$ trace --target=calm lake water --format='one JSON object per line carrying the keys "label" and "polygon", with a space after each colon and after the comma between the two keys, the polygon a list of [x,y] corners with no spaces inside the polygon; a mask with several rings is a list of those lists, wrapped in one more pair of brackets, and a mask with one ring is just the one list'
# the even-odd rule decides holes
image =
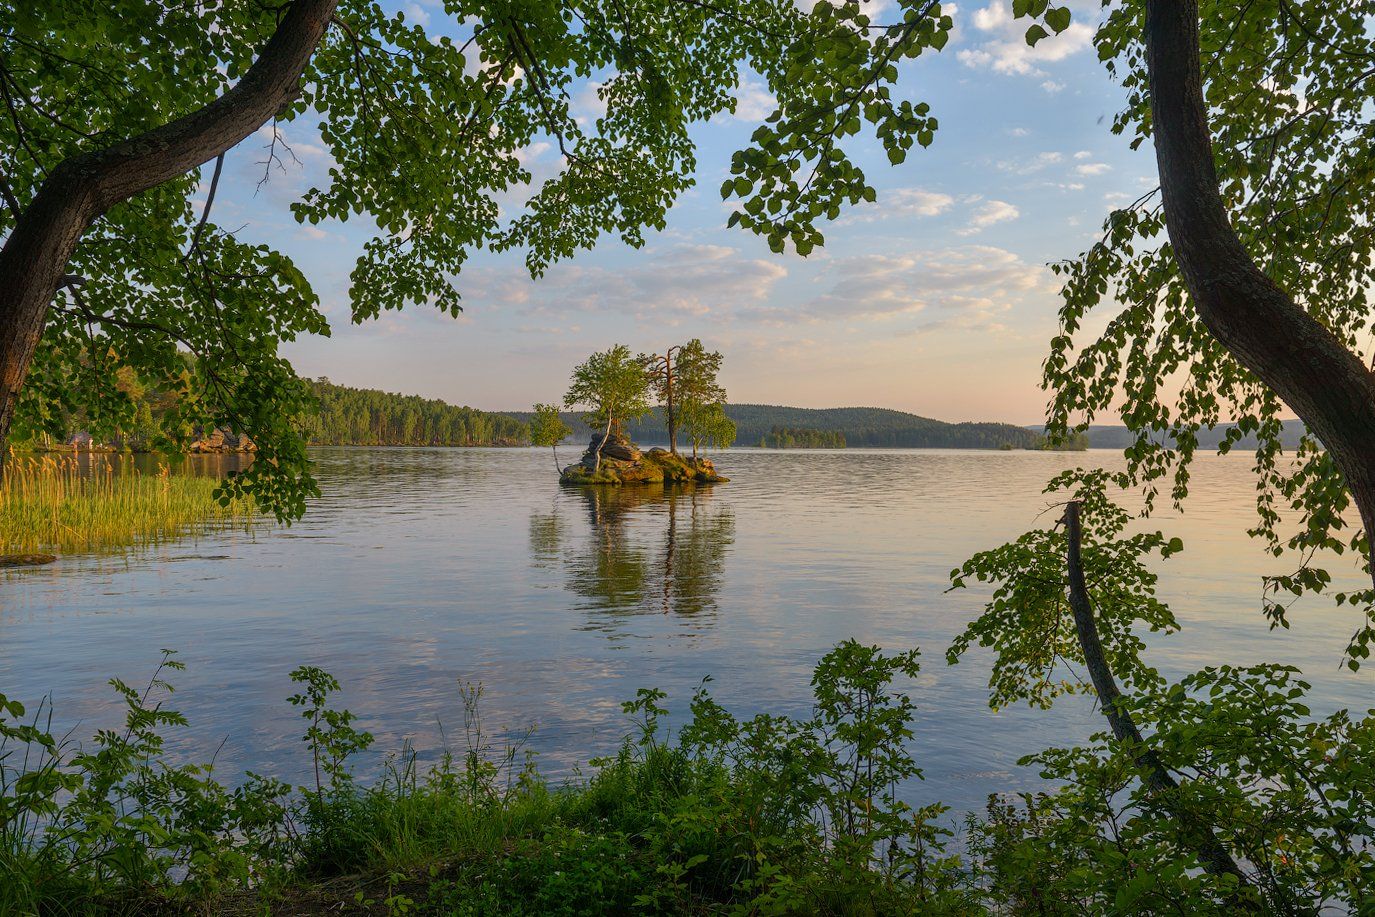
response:
{"label": "calm lake water", "polygon": [[[705,675],[718,699],[737,712],[806,713],[811,667],[833,644],[849,636],[896,650],[921,646],[924,670],[911,689],[920,711],[915,745],[927,779],[907,790],[916,804],[939,799],[960,809],[980,809],[988,793],[1034,788],[1038,777],[1015,763],[1024,753],[1083,740],[1103,724],[1085,698],[1064,698],[1053,711],[987,709],[988,656],[974,653],[955,668],[944,664],[945,646],[980,609],[979,591],[945,594],[948,572],[968,556],[1044,523],[1042,486],[1056,471],[1079,464],[1121,466],[1117,453],[1060,454],[917,450],[814,452],[730,451],[717,460],[732,482],[709,489],[561,490],[548,450],[338,449],[317,451],[324,495],[295,526],[209,535],[123,556],[66,556],[53,566],[5,573],[0,585],[0,691],[31,704],[51,693],[59,724],[83,737],[120,716],[105,680],[147,681],[163,647],[177,649],[189,670],[174,674],[176,705],[193,723],[171,743],[179,753],[204,761],[217,752],[222,777],[250,769],[303,782],[308,768],[287,672],[305,662],[327,668],[345,684],[342,698],[387,753],[409,741],[429,757],[462,735],[461,681],[482,683],[485,728],[514,737],[533,724],[531,743],[546,773],[563,774],[616,746],[629,729],[618,707],[641,687],[663,687],[677,717]],[[1187,515],[1161,514],[1154,524],[1186,541],[1187,550],[1161,567],[1163,591],[1183,625],[1181,634],[1152,640],[1151,659],[1171,677],[1211,664],[1274,660],[1299,665],[1314,685],[1314,713],[1375,705],[1375,670],[1352,676],[1339,666],[1340,653],[1358,624],[1354,612],[1314,600],[1294,608],[1292,630],[1270,631],[1260,612],[1261,574],[1287,569],[1243,534],[1254,519],[1254,485],[1245,456],[1200,459]]]}

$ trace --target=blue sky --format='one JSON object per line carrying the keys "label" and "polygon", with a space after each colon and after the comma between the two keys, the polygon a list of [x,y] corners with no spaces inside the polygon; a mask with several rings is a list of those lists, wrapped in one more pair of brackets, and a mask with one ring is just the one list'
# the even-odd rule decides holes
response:
{"label": "blue sky", "polygon": [[[1134,153],[1107,128],[1123,97],[1098,64],[1090,41],[1097,1],[1079,0],[1071,30],[1030,50],[1020,39],[1026,24],[1011,21],[1009,0],[987,0],[955,8],[956,33],[944,51],[907,65],[900,87],[907,97],[929,102],[941,125],[934,144],[893,168],[873,140],[857,145],[858,160],[879,190],[878,203],[852,208],[826,227],[827,245],[807,258],[771,254],[763,240],[724,226],[731,210],[717,195],[731,156],[770,109],[768,91],[751,79],[742,86],[737,114],[698,127],[698,181],[669,215],[668,226],[637,251],[610,239],[531,282],[518,254],[475,254],[456,281],[466,308],[457,320],[420,305],[358,326],[348,321],[348,274],[371,229],[364,221],[299,227],[287,207],[327,171],[331,158],[305,125],[289,125],[285,133],[299,162],[287,161],[260,190],[264,138],[250,138],[228,158],[215,209],[216,222],[290,253],[320,293],[334,336],[299,340],[284,349],[300,373],[354,385],[420,394],[487,409],[518,409],[561,398],[573,363],[617,341],[647,351],[696,336],[725,355],[723,379],[732,400],[820,407],[870,404],[948,420],[1039,421],[1045,398],[1038,385],[1040,363],[1055,326],[1058,288],[1045,264],[1077,254],[1091,243],[1106,212],[1155,184],[1150,148]],[[410,17],[442,29],[444,13],[433,0],[406,1]],[[539,144],[525,151],[532,173],[557,169],[557,152]]]}

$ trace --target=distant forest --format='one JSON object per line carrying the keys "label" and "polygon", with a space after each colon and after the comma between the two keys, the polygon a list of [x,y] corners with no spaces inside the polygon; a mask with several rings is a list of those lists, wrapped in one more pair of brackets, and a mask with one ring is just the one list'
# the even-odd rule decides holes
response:
{"label": "distant forest", "polygon": [[304,419],[302,432],[310,443],[323,445],[450,446],[511,446],[528,444],[528,428],[523,421],[508,415],[451,405],[441,400],[342,386],[323,378],[310,382],[319,403],[319,411]]}
{"label": "distant forest", "polygon": [[758,445],[763,448],[841,449],[846,447],[846,438],[844,433],[837,431],[826,431],[811,429],[800,429],[781,427],[774,427],[770,432],[760,439]]}
{"label": "distant forest", "polygon": [[[1033,448],[1038,438],[1031,429],[1003,423],[948,423],[895,410],[868,407],[816,409],[750,404],[727,404],[725,412],[737,424],[737,443],[753,445],[768,437],[775,428],[840,433],[847,447],[978,448]],[[665,438],[660,413],[658,409],[626,430],[640,443],[661,444]]]}

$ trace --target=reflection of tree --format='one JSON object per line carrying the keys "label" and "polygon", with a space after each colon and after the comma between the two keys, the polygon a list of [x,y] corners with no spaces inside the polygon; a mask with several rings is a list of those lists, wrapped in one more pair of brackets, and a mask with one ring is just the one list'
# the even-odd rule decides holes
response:
{"label": "reflection of tree", "polygon": [[566,573],[566,586],[570,591],[590,601],[594,610],[618,613],[656,612],[692,615],[715,611],[722,583],[725,552],[734,538],[734,518],[727,506],[711,504],[710,488],[649,486],[586,489],[579,492],[588,518],[590,540],[568,540],[557,514],[534,514],[530,522],[531,553],[537,565],[546,567],[559,558]]}
{"label": "reflection of tree", "polygon": [[557,512],[543,513],[536,512],[531,514],[529,522],[529,537],[532,555],[535,565],[539,567],[553,567],[559,559],[563,530],[563,522]]}
{"label": "reflection of tree", "polygon": [[660,591],[662,611],[690,615],[716,610],[717,597],[722,587],[725,551],[734,538],[734,518],[727,506],[709,507],[708,491],[694,488],[670,497],[668,508],[669,519],[660,553]]}
{"label": "reflection of tree", "polygon": [[629,514],[641,501],[624,488],[591,487],[583,489],[582,495],[586,501],[592,538],[589,548],[565,553],[563,557],[570,590],[593,601],[597,606],[606,610],[621,610],[640,606],[646,599],[650,564],[646,551],[630,537],[627,524]]}

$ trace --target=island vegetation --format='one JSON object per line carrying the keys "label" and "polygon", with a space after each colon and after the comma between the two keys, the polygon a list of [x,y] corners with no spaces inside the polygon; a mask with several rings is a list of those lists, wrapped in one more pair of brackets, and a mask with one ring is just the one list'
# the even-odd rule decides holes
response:
{"label": "island vegetation", "polygon": [[1042,434],[1037,436],[1030,448],[1041,451],[1054,451],[1067,452],[1086,451],[1090,446],[1090,436],[1086,431],[1078,430],[1057,437],[1053,437]]}
{"label": "island vegetation", "polygon": [[839,431],[828,431],[812,429],[800,429],[774,426],[758,443],[761,448],[790,449],[844,449],[847,444],[845,434]]}
{"label": "island vegetation", "polygon": [[[735,426],[721,406],[726,395],[717,378],[722,361],[721,354],[707,351],[698,338],[656,354],[634,354],[622,344],[594,354],[573,369],[571,384],[563,400],[565,408],[583,407],[582,418],[593,434],[581,461],[562,470],[560,480],[567,485],[603,485],[677,483],[723,483],[712,462],[698,453],[706,447],[727,448],[735,438]],[[664,421],[670,448],[642,451],[625,433],[626,425],[651,413],[656,393],[665,401],[660,415]],[[546,406],[535,406],[546,439],[557,431]],[[676,439],[680,429],[693,445],[690,458],[679,454]]]}

